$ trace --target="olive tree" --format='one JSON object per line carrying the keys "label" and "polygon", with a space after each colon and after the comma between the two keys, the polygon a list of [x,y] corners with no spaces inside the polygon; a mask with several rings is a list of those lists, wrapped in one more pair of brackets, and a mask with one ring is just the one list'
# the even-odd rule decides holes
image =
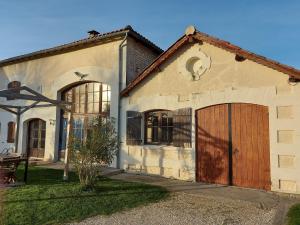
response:
{"label": "olive tree", "polygon": [[118,140],[115,128],[115,121],[112,119],[97,117],[90,121],[87,128],[83,139],[79,139],[72,135],[71,135],[69,144],[70,154],[70,158],[71,162],[74,166],[76,171],[78,174],[80,182],[84,189],[93,189],[103,166],[111,164],[117,152],[118,148]]}

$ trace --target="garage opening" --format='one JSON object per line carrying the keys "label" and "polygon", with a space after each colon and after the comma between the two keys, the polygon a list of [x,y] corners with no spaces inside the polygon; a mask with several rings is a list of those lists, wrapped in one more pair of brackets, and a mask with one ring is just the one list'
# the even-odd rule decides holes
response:
{"label": "garage opening", "polygon": [[197,135],[196,142],[197,149],[196,168],[196,180],[200,182],[230,185],[259,189],[270,190],[271,185],[270,176],[269,122],[269,118],[268,107],[259,105],[242,103],[223,104],[211,106],[201,109],[196,112]]}

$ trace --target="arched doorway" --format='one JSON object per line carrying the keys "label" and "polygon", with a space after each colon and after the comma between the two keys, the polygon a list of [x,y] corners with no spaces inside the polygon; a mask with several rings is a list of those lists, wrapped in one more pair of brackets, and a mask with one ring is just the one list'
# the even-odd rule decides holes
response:
{"label": "arched doorway", "polygon": [[28,124],[28,146],[29,156],[31,157],[40,158],[44,158],[45,150],[46,127],[46,122],[40,119],[32,119],[34,120],[30,120]]}
{"label": "arched doorway", "polygon": [[230,104],[223,104],[211,106],[201,109],[196,112],[197,125],[196,144],[197,148],[196,167],[196,180],[200,182],[213,183],[260,189],[270,190],[271,183],[270,178],[269,119],[268,107],[254,104],[236,103]]}
{"label": "arched doorway", "polygon": [[[108,117],[110,114],[111,88],[109,85],[99,82],[86,82],[70,87],[63,91],[61,96],[62,100],[72,103],[71,109],[73,118],[72,132],[76,138],[82,139],[88,127],[89,122],[93,117],[99,116]],[[67,135],[68,113],[62,110],[61,114],[59,146],[59,159],[64,158],[64,150],[66,149],[67,141]]]}

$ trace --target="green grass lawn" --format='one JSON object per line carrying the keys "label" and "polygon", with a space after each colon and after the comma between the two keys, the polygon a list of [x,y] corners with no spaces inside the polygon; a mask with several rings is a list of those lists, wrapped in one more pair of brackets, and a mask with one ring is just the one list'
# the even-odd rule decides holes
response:
{"label": "green grass lawn", "polygon": [[[168,196],[168,192],[164,188],[138,183],[126,182],[109,179],[104,177],[100,178],[95,191],[91,192],[85,192],[81,190],[77,177],[74,173],[70,173],[70,182],[62,182],[62,176],[63,172],[61,170],[45,169],[34,167],[30,167],[28,177],[28,184],[25,186],[5,190],[3,206],[4,224],[11,225],[23,225],[28,224],[32,225],[57,224],[74,221],[79,221],[85,218],[97,215],[108,215],[119,211],[136,207],[161,200]],[[21,177],[23,173],[22,168],[18,172],[18,176]]]}
{"label": "green grass lawn", "polygon": [[297,205],[292,206],[289,211],[287,216],[288,220],[288,225],[300,225],[300,204],[295,204]]}

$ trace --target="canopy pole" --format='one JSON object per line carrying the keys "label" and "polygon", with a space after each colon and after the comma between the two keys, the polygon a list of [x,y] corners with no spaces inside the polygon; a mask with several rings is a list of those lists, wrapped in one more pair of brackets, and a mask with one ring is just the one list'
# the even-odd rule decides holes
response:
{"label": "canopy pole", "polygon": [[15,153],[18,153],[19,137],[20,123],[20,114],[21,110],[19,107],[17,110],[17,117],[16,121],[17,120],[16,124],[17,126],[16,131],[15,146]]}
{"label": "canopy pole", "polygon": [[63,179],[64,181],[68,181],[69,177],[69,148],[70,142],[69,144],[70,140],[71,126],[72,120],[71,122],[72,117],[71,112],[68,112],[68,116],[67,131],[66,145],[65,156],[64,163],[65,163]]}

